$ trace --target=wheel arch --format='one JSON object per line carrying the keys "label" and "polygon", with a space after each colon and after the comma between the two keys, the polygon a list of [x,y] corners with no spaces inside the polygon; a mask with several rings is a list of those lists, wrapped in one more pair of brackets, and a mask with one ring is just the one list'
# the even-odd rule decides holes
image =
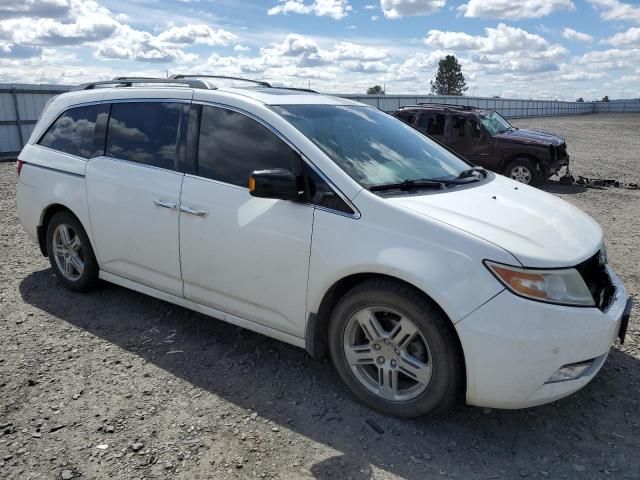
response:
{"label": "wheel arch", "polygon": [[89,230],[85,227],[77,214],[69,207],[58,203],[52,203],[44,208],[42,211],[39,223],[37,227],[37,238],[40,250],[44,257],[48,257],[46,233],[48,228],[49,223],[55,214],[61,211],[66,211],[73,215],[83,227],[86,233]]}
{"label": "wheel arch", "polygon": [[525,159],[534,162],[538,167],[541,163],[541,159],[532,153],[529,152],[525,153],[517,152],[515,153],[511,153],[503,157],[500,167],[500,172],[505,174],[505,169],[510,162],[520,159]]}
{"label": "wheel arch", "polygon": [[433,298],[421,289],[407,281],[392,275],[370,272],[363,272],[349,275],[338,280],[324,293],[317,312],[310,313],[307,322],[305,336],[305,348],[312,357],[320,359],[326,357],[328,353],[328,341],[329,321],[333,310],[337,303],[349,290],[366,281],[373,279],[385,279],[400,283],[410,288],[426,299],[448,319],[457,340],[459,349],[462,355],[462,359],[466,369],[464,353],[460,339],[451,318]]}

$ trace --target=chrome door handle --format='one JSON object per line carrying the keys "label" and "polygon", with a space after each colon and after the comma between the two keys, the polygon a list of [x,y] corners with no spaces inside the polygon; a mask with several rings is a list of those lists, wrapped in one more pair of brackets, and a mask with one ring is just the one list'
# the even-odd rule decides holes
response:
{"label": "chrome door handle", "polygon": [[202,210],[197,210],[190,207],[184,205],[180,205],[180,211],[186,213],[197,216],[202,217],[206,217],[209,213],[208,211]]}
{"label": "chrome door handle", "polygon": [[164,201],[158,199],[154,199],[154,202],[155,206],[175,210],[179,207],[176,203]]}

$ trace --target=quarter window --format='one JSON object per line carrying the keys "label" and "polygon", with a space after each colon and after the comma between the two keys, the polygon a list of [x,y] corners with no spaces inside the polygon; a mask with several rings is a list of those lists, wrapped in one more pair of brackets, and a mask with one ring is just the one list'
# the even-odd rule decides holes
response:
{"label": "quarter window", "polygon": [[309,186],[308,184],[310,202],[315,205],[326,208],[350,214],[355,213],[347,204],[333,189],[322,177],[306,164],[305,163],[304,170],[309,180]]}
{"label": "quarter window", "polygon": [[183,104],[166,102],[132,103],[112,103],[110,117],[107,131],[106,150],[106,155],[117,158],[166,169],[177,170],[180,156],[180,128],[183,109]]}
{"label": "quarter window", "polygon": [[204,177],[240,186],[247,187],[251,173],[255,170],[282,168],[293,170],[294,162],[298,157],[294,150],[266,127],[245,115],[231,110],[215,107],[204,106],[202,110],[198,152],[198,175]]}
{"label": "quarter window", "polygon": [[102,154],[101,149],[96,149],[94,143],[95,127],[99,114],[106,115],[105,108],[99,105],[91,105],[76,108],[72,108],[64,112],[49,128],[39,142],[40,145],[87,159]]}

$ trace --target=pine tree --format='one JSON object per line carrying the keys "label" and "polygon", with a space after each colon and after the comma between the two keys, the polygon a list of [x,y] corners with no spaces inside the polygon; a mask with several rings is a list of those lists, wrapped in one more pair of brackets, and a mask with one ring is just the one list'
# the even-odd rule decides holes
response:
{"label": "pine tree", "polygon": [[455,56],[448,54],[445,58],[440,60],[438,70],[435,81],[431,81],[431,91],[438,95],[449,95],[462,96],[464,92],[468,89],[461,67]]}

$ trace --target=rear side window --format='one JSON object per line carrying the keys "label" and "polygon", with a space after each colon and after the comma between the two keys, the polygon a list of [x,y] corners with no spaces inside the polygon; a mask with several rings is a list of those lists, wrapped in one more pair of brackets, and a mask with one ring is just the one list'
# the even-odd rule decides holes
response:
{"label": "rear side window", "polygon": [[294,150],[266,127],[254,120],[238,112],[216,107],[204,106],[201,115],[197,172],[200,176],[247,188],[251,173],[255,170],[282,168],[292,170],[297,156]]}
{"label": "rear side window", "polygon": [[95,134],[95,129],[99,113],[106,115],[106,107],[99,104],[68,109],[61,115],[56,120],[49,128],[40,140],[38,144],[49,148],[88,159],[94,156],[101,155],[100,149],[96,149],[94,140]]}
{"label": "rear side window", "polygon": [[445,122],[445,115],[436,113],[422,113],[420,116],[417,127],[423,132],[433,136],[441,136],[444,134]]}
{"label": "rear side window", "polygon": [[166,102],[130,103],[112,103],[107,133],[106,144],[106,155],[112,157],[161,168],[173,170],[178,170],[178,164],[180,157],[180,138],[183,104]]}

